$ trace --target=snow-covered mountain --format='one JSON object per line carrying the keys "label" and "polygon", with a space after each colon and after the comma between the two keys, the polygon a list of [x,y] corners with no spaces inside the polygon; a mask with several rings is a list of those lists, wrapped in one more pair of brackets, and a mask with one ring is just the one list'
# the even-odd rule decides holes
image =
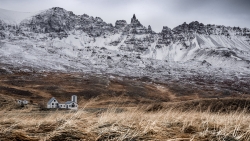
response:
{"label": "snow-covered mountain", "polygon": [[[220,25],[205,25],[196,21],[188,24],[184,23],[172,29],[164,26],[160,33],[154,32],[151,26],[146,27],[133,15],[131,21],[119,20],[113,25],[105,22],[99,17],[93,17],[86,14],[80,15],[76,15],[72,12],[58,7],[56,7],[37,13],[18,13],[4,10],[0,10],[0,64],[0,68],[10,70],[62,71],[94,72],[109,73],[128,76],[147,76],[164,81],[171,79],[178,79],[184,77],[195,76],[214,77],[218,76],[230,79],[245,77],[250,76],[250,29],[246,28],[232,27],[227,27]],[[14,18],[12,13],[17,16]]]}

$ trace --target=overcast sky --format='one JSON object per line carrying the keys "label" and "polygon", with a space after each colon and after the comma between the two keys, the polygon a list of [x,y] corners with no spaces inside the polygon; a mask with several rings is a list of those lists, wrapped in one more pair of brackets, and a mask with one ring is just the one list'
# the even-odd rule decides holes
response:
{"label": "overcast sky", "polygon": [[47,9],[53,7],[61,7],[69,11],[72,11],[76,14],[81,15],[85,13],[91,16],[97,17],[101,17],[105,22],[114,24],[116,20],[121,20],[123,19],[130,23],[130,18],[131,20],[133,14],[136,14],[136,16],[143,25],[146,26],[151,25],[152,29],[157,32],[161,31],[163,26],[167,26],[173,28],[185,22],[189,23],[193,21],[197,21],[201,22],[205,24],[214,24],[230,26],[235,26],[246,27],[250,28],[250,0],[0,0],[0,8],[4,9],[11,10],[26,12],[33,12],[42,10]]}

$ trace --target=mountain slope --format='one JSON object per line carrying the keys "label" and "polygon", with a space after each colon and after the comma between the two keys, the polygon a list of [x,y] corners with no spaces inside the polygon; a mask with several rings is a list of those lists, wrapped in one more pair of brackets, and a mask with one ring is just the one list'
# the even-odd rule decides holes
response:
{"label": "mountain slope", "polygon": [[178,80],[182,78],[192,78],[195,76],[206,78],[213,76],[213,80],[218,78],[222,79],[247,78],[250,73],[250,30],[246,28],[232,27],[228,27],[216,25],[207,25],[197,22],[185,23],[173,29],[166,27],[159,33],[154,32],[150,26],[146,27],[133,15],[129,24],[124,20],[118,20],[115,25],[109,24],[105,22],[99,17],[94,18],[88,15],[75,15],[74,13],[58,7],[54,7],[34,15],[21,21],[19,25],[13,25],[1,22],[0,27],[0,59],[1,69],[5,69],[9,71],[21,70],[26,71],[68,71],[104,73],[109,73],[137,77],[147,76],[154,79],[158,79],[162,81],[170,80]]}

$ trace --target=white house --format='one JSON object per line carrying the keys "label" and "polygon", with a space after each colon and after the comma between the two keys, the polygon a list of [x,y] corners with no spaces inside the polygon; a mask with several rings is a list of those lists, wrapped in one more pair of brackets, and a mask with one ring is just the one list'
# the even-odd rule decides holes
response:
{"label": "white house", "polygon": [[56,101],[55,97],[53,97],[48,101],[47,106],[47,108],[59,108],[59,104],[57,100]]}
{"label": "white house", "polygon": [[28,103],[28,101],[26,100],[17,100],[17,103],[20,105],[27,105]]}
{"label": "white house", "polygon": [[54,98],[56,97],[51,98],[48,102],[47,104],[47,108],[53,108],[66,109],[77,110],[78,108],[77,100],[77,96],[76,95],[72,95],[71,100],[72,101],[68,101],[65,103],[60,103]]}

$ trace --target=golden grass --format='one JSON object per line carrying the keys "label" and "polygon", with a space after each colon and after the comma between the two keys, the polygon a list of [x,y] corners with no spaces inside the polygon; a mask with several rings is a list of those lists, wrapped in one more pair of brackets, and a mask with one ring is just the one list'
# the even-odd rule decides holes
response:
{"label": "golden grass", "polygon": [[148,112],[147,106],[120,109],[118,106],[112,106],[103,111],[88,112],[88,108],[83,108],[77,111],[32,111],[32,108],[28,108],[23,110],[1,111],[0,114],[0,140],[101,140],[170,140],[188,141],[217,140],[222,141],[226,140],[231,141],[237,140],[244,141],[250,141],[250,115],[244,112],[220,113],[216,113],[192,111],[183,112],[169,109],[167,110],[162,109],[162,110],[155,112]]}

